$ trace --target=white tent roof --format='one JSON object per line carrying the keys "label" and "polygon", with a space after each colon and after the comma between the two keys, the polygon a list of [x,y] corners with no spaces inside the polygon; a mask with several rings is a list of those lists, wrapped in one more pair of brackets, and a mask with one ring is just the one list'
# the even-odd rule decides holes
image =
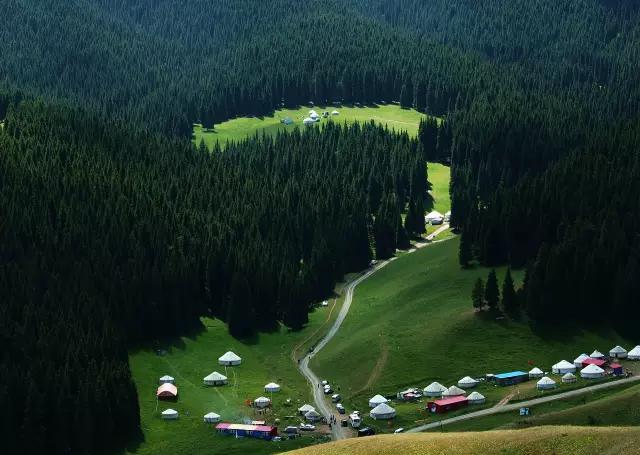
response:
{"label": "white tent roof", "polygon": [[166,375],[160,378],[161,381],[174,381],[174,378],[172,376]]}
{"label": "white tent roof", "polygon": [[634,347],[628,354],[632,356],[640,356],[640,345]]}
{"label": "white tent roof", "polygon": [[265,385],[265,390],[274,389],[280,389],[280,385],[276,383],[272,382],[270,383]]}
{"label": "white tent roof", "polygon": [[305,413],[312,410],[314,410],[316,409],[312,406],[308,404],[305,404],[299,408],[298,409],[299,412],[305,412]]}
{"label": "white tent roof", "polygon": [[537,375],[538,374],[543,374],[544,372],[540,369],[538,367],[534,367],[533,369],[529,371],[529,374]]}
{"label": "white tent roof", "polygon": [[227,377],[218,372],[214,371],[203,379],[205,381],[224,381],[228,379]]}
{"label": "white tent roof", "polygon": [[379,405],[377,404],[386,403],[388,400],[386,398],[381,395],[377,394],[369,400],[369,403]]}
{"label": "white tent roof", "polygon": [[330,113],[333,115],[338,115],[339,113],[339,111],[335,110],[334,110]]}
{"label": "white tent roof", "polygon": [[443,393],[443,395],[452,396],[457,396],[464,395],[466,392],[460,388],[454,385],[453,385]]}
{"label": "white tent roof", "polygon": [[317,112],[314,110],[310,110],[309,112],[309,116],[310,115],[314,114],[317,115]]}
{"label": "white tent roof", "polygon": [[219,358],[218,360],[222,362],[234,362],[241,361],[241,358],[233,352],[232,351],[228,351],[220,357]]}
{"label": "white tent roof", "polygon": [[458,383],[471,384],[471,383],[476,384],[479,382],[469,376],[466,376],[458,381]]}
{"label": "white tent roof", "polygon": [[590,357],[587,354],[583,353],[582,353],[574,360],[574,363],[580,363],[580,364]]}
{"label": "white tent roof", "polygon": [[595,351],[589,356],[592,358],[602,358],[605,356],[602,353],[597,350],[593,350]]}
{"label": "white tent roof", "polygon": [[215,419],[219,419],[221,416],[213,412],[210,412],[204,416],[204,418]]}
{"label": "white tent roof", "polygon": [[378,404],[375,408],[370,411],[370,414],[383,415],[394,413],[396,412],[394,408],[385,403]]}
{"label": "white tent roof", "polygon": [[168,416],[177,415],[178,413],[178,412],[172,409],[167,409],[161,413],[164,416]]}
{"label": "white tent roof", "polygon": [[476,391],[474,391],[467,397],[469,401],[475,401],[484,400],[485,398],[486,397]]}
{"label": "white tent roof", "polygon": [[565,360],[562,360],[553,366],[553,369],[571,369],[571,368],[575,369],[575,365]]}
{"label": "white tent roof", "polygon": [[576,376],[572,373],[566,373],[566,374],[562,376],[563,381],[564,380],[571,379],[576,379]]}
{"label": "white tent roof", "polygon": [[580,371],[581,374],[585,373],[586,374],[597,374],[604,373],[604,370],[596,365],[592,364],[591,364],[584,368]]}
{"label": "white tent roof", "polygon": [[441,384],[437,382],[432,382],[429,386],[425,387],[424,392],[426,393],[430,393],[443,392],[448,389],[447,388]]}
{"label": "white tent roof", "polygon": [[610,352],[612,354],[623,354],[628,352],[625,349],[618,345],[611,349]]}
{"label": "white tent roof", "polygon": [[308,417],[314,418],[321,417],[321,413],[320,415],[315,409],[312,409],[305,413],[305,417],[310,418]]}
{"label": "white tent roof", "polygon": [[552,385],[557,383],[552,379],[546,376],[542,378],[536,383],[539,385]]}
{"label": "white tent roof", "polygon": [[436,211],[431,211],[426,217],[426,219],[439,219],[444,217],[440,212]]}
{"label": "white tent roof", "polygon": [[315,123],[315,120],[309,117],[308,117],[303,120],[304,125],[305,124],[308,124]]}
{"label": "white tent roof", "polygon": [[262,396],[254,400],[254,403],[269,403],[271,400],[269,398]]}

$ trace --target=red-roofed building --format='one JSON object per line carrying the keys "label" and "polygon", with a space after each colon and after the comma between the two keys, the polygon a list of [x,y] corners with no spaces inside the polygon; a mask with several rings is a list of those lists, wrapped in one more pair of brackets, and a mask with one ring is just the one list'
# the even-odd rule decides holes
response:
{"label": "red-roofed building", "polygon": [[165,383],[160,385],[157,390],[157,395],[156,393],[158,399],[173,399],[177,397],[178,393],[178,388],[173,384],[169,383]]}
{"label": "red-roofed building", "polygon": [[277,427],[267,426],[269,425],[251,425],[227,423],[221,423],[216,426],[216,430],[220,433],[233,435],[237,437],[239,436],[250,437],[269,440],[276,436],[277,436]]}
{"label": "red-roofed building", "polygon": [[586,358],[582,363],[582,366],[585,367],[592,364],[602,368],[607,364],[607,361],[603,359],[590,358]]}
{"label": "red-roofed building", "polygon": [[623,366],[617,363],[613,363],[608,366],[613,370],[613,374],[616,375],[623,375],[624,373],[624,371]]}
{"label": "red-roofed building", "polygon": [[464,396],[457,396],[449,398],[438,400],[431,402],[427,402],[427,410],[434,413],[443,413],[457,409],[468,405],[468,399]]}

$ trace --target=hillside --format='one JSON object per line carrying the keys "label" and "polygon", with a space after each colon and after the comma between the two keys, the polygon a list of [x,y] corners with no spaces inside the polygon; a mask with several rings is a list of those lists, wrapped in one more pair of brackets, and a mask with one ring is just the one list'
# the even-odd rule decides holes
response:
{"label": "hillside", "polygon": [[507,453],[517,455],[551,453],[578,455],[590,455],[594,453],[616,455],[622,453],[637,453],[637,442],[640,437],[640,429],[624,427],[602,428],[583,428],[560,426],[521,430],[483,432],[479,433],[423,434],[377,436],[347,440],[298,450],[290,453],[297,455],[335,455],[347,453],[355,455],[382,455],[399,453],[417,455],[433,455],[445,453],[459,455],[474,455],[480,453]]}

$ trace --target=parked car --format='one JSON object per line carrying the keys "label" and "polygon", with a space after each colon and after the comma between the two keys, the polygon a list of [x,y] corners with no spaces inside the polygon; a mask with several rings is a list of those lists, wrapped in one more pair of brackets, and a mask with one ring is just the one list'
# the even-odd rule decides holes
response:
{"label": "parked car", "polygon": [[325,385],[324,388],[324,394],[327,395],[333,393],[333,390],[332,390],[330,385]]}
{"label": "parked car", "polygon": [[336,406],[336,408],[340,415],[341,414],[345,414],[346,411],[343,405],[339,403]]}
{"label": "parked car", "polygon": [[314,425],[310,424],[306,424],[302,423],[304,424],[300,424],[299,428],[303,431],[313,431],[317,428]]}
{"label": "parked car", "polygon": [[399,428],[395,430],[394,433],[394,434],[398,434],[404,432],[404,428]]}
{"label": "parked car", "polygon": [[330,398],[332,398],[332,402],[337,403],[341,401],[341,397],[340,394],[335,394]]}
{"label": "parked car", "polygon": [[341,426],[344,427],[348,427],[348,419],[342,419],[341,422]]}
{"label": "parked car", "polygon": [[272,439],[272,441],[276,442],[281,441],[282,441],[282,437],[278,436],[274,436]]}
{"label": "parked car", "polygon": [[289,434],[297,434],[298,432],[298,427],[294,426],[288,426],[284,429],[284,433]]}
{"label": "parked car", "polygon": [[366,427],[359,430],[358,431],[358,437],[361,437],[375,435],[375,430],[369,427]]}

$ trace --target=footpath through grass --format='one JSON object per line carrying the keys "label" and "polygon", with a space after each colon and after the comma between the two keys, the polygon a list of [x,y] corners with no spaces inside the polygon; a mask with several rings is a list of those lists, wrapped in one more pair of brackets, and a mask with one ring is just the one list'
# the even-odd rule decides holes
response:
{"label": "footpath through grass", "polygon": [[[477,277],[487,278],[488,270],[481,267],[462,271],[457,262],[458,238],[438,243],[408,255],[404,255],[365,281],[356,289],[351,310],[338,334],[313,360],[311,366],[318,374],[339,386],[349,409],[368,411],[368,399],[375,394],[390,396],[409,386],[423,387],[436,380],[449,387],[463,377],[518,370],[528,371],[534,364],[547,371],[561,359],[573,360],[578,354],[596,349],[606,351],[616,344],[631,345],[616,334],[605,330],[598,332],[577,330],[567,325],[552,333],[536,333],[526,323],[496,318],[486,313],[476,314],[471,307],[470,292]],[[365,424],[385,430],[431,422],[434,418],[424,411],[424,403],[396,404],[398,416],[392,424],[365,419]],[[539,396],[533,381],[517,387],[495,387],[486,383],[478,388],[487,398],[487,406],[495,404],[506,395],[514,394],[513,399],[522,399]],[[583,385],[581,380],[577,385],[561,385],[558,389],[563,391]],[[498,279],[502,282],[504,270],[498,269]],[[521,279],[521,273],[514,273],[516,280]]]}

